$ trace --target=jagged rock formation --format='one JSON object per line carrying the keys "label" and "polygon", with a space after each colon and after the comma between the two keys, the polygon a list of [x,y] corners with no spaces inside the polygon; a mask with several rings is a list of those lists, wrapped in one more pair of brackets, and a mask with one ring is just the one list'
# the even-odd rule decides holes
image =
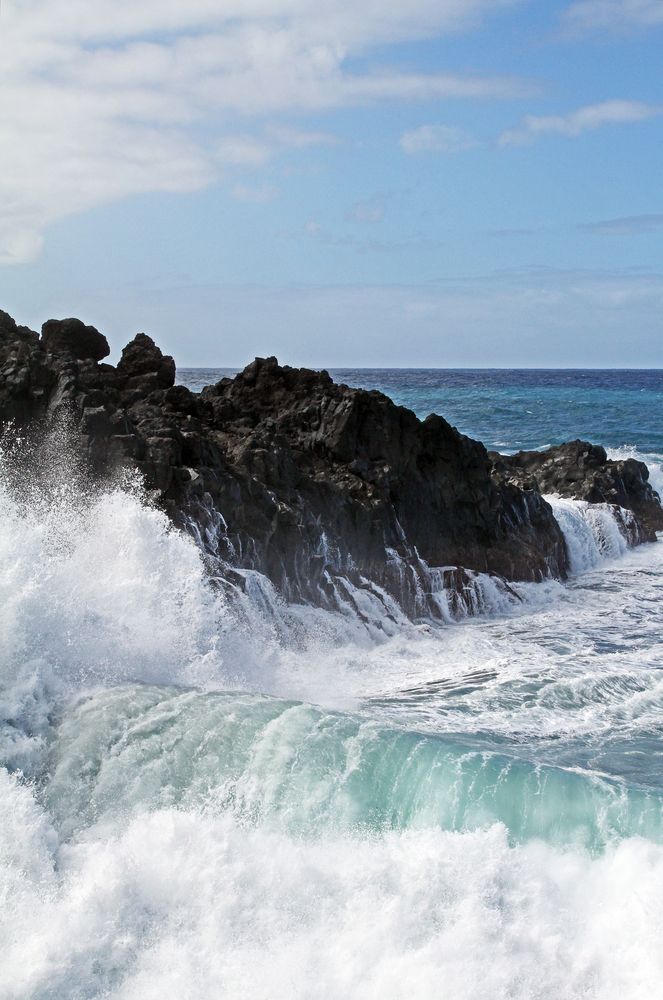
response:
{"label": "jagged rock formation", "polygon": [[525,475],[462,434],[437,415],[421,420],[383,395],[335,384],[327,373],[279,366],[275,358],[257,359],[234,379],[225,379],[197,395],[175,384],[175,364],[143,333],[126,346],[116,368],[100,361],[109,352],[105,337],[76,320],[48,321],[40,338],[0,312],[0,423],[32,424],[62,412],[70,413],[77,427],[81,449],[96,472],[107,472],[119,465],[137,466],[175,522],[195,528],[213,553],[237,570],[256,569],[267,575],[286,598],[336,607],[346,599],[345,581],[374,595],[394,598],[412,618],[440,614],[431,586],[449,588],[461,601],[472,571],[496,574],[509,581],[536,580],[546,576],[564,577],[569,563],[561,531],[531,474]]}
{"label": "jagged rock formation", "polygon": [[585,500],[591,503],[608,503],[634,511],[640,541],[656,541],[656,531],[663,531],[663,512],[658,495],[649,482],[649,472],[645,464],[634,459],[609,460],[603,447],[579,439],[542,451],[521,451],[509,457],[490,452],[497,478],[545,494],[557,494],[564,497]]}
{"label": "jagged rock formation", "polygon": [[[280,367],[274,358],[256,360],[241,374],[202,391],[202,400],[211,407],[215,440],[221,445],[225,458],[242,482],[242,495],[229,496],[219,509],[235,510],[234,524],[243,549],[263,537],[269,575],[283,586],[286,579],[321,581],[327,558],[345,575],[359,575],[374,581],[402,600],[403,588],[412,588],[407,604],[414,606],[416,587],[426,587],[425,574],[416,574],[422,560],[429,566],[451,566],[499,574],[512,581],[565,573],[566,558],[561,535],[547,505],[535,494],[492,482],[486,450],[435,415],[422,421],[378,392],[364,392],[335,384],[327,373]],[[404,566],[415,573],[416,579],[403,579]],[[298,560],[304,552],[314,555],[303,563]]]}

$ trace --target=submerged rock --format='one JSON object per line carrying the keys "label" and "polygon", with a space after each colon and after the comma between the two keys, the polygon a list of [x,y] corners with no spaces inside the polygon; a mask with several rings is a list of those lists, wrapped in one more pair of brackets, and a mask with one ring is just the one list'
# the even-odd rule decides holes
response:
{"label": "submerged rock", "polygon": [[[575,449],[576,441],[548,463],[489,455],[483,445],[461,434],[438,415],[423,421],[379,392],[354,389],[334,382],[326,372],[280,366],[275,358],[256,359],[234,379],[225,379],[197,394],[174,384],[175,364],[143,333],[126,346],[117,367],[98,363],[109,351],[101,333],[74,320],[46,323],[41,341],[0,312],[0,422],[27,425],[64,411],[71,414],[90,467],[104,475],[118,466],[137,467],[174,521],[194,531],[210,551],[240,572],[252,568],[266,574],[286,599],[338,608],[350,604],[361,615],[362,593],[385,604],[394,599],[411,618],[440,617],[439,588],[454,594],[453,601],[470,604],[474,573],[491,573],[511,582],[566,576],[568,556],[562,532],[541,491],[559,491],[550,466],[569,491],[585,496],[592,468],[593,495],[650,515],[645,471],[621,462],[619,478],[600,448],[595,459]],[[227,578],[240,587],[246,579],[238,572]],[[643,536],[651,537],[651,521],[643,521]]]}

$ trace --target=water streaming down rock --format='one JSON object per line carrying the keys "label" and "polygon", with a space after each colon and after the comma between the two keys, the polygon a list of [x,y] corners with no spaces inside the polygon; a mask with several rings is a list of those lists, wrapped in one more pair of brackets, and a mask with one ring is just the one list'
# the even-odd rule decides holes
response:
{"label": "water streaming down rock", "polygon": [[606,504],[591,504],[585,501],[564,499],[556,496],[546,496],[564,534],[572,572],[579,573],[595,568],[604,560],[617,558],[624,555],[630,545],[638,544],[638,527],[632,512],[624,508]]}
{"label": "water streaming down rock", "polygon": [[[508,582],[498,575],[472,572],[460,567],[432,567],[415,554],[406,560],[395,550],[386,550],[391,577],[395,582],[391,592],[409,595],[404,607],[389,593],[367,578],[357,575],[353,579],[343,575],[341,561],[324,545],[325,568],[319,581],[318,605],[330,608],[365,626],[373,639],[393,635],[409,627],[412,621],[431,626],[451,624],[473,615],[503,613],[532,598],[532,585]],[[610,504],[596,504],[549,495],[544,498],[550,506],[563,536],[571,572],[580,573],[594,568],[604,561],[618,558],[641,540],[637,521],[632,511]],[[286,608],[292,608],[280,596],[269,579],[257,571],[240,569],[217,557],[220,546],[218,533],[225,533],[227,526],[207,496],[204,516],[189,520],[186,526],[216,567],[213,577],[239,600],[245,599],[264,610],[279,626],[283,635],[288,633]],[[200,529],[200,522],[206,523],[205,536]]]}
{"label": "water streaming down rock", "polygon": [[633,455],[617,451],[611,459],[603,447],[586,441],[576,440],[540,451],[523,451],[507,456],[491,453],[494,471],[499,478],[552,495],[630,511],[632,516],[627,519],[622,518],[622,525],[632,545],[643,541],[655,541],[657,532],[663,530],[663,509],[655,485],[650,480],[650,471],[644,463]]}

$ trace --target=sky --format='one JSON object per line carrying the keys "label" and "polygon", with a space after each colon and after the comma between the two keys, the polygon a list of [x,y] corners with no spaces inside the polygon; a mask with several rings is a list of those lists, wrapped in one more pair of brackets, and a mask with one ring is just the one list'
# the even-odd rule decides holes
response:
{"label": "sky", "polygon": [[146,331],[183,367],[241,366],[257,355],[314,367],[663,367],[663,0],[145,0],[2,0],[0,11],[0,307],[37,330],[48,317],[78,316],[107,334],[114,358],[137,331]]}

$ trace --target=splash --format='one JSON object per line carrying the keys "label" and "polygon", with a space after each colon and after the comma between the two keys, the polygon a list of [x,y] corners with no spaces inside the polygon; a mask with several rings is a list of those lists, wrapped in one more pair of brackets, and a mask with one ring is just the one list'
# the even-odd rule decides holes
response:
{"label": "splash", "polygon": [[118,1000],[158,1000],[165,996],[201,1000],[224,996],[261,1000],[335,1000],[339,997],[375,1000],[441,996],[472,1000],[486,997],[519,1000],[621,1000],[656,997],[663,973],[659,934],[663,873],[663,849],[635,840],[623,842],[592,861],[579,852],[562,853],[538,841],[513,849],[503,827],[467,835],[430,829],[372,837],[337,836],[314,842],[264,830],[239,828],[231,819],[166,809],[136,817],[120,830],[101,831],[51,855],[51,835],[27,802],[15,816],[21,827],[0,825],[0,843],[13,832],[28,840],[25,855],[9,844],[17,877],[0,910],[4,981],[12,1000],[65,1000],[105,996]]}

